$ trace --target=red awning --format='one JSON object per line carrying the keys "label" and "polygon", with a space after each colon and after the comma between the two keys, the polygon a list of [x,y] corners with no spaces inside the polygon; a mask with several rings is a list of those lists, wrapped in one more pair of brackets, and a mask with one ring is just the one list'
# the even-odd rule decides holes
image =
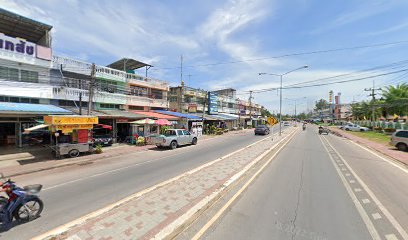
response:
{"label": "red awning", "polygon": [[149,118],[160,119],[166,119],[172,121],[176,121],[180,119],[177,117],[168,115],[155,112],[147,111],[133,111],[129,110],[132,112],[139,114],[145,115],[151,117]]}
{"label": "red awning", "polygon": [[112,126],[103,124],[97,124],[96,126],[95,124],[95,128],[102,128],[112,130]]}

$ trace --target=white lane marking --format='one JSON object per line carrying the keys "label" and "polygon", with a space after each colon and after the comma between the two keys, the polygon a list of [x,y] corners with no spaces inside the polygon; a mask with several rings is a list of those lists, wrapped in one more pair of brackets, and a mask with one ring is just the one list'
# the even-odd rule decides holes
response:
{"label": "white lane marking", "polygon": [[365,204],[367,204],[371,202],[369,199],[362,199],[362,202]]}
{"label": "white lane marking", "polygon": [[350,180],[349,183],[355,183],[355,180]]}
{"label": "white lane marking", "polygon": [[[203,235],[217,220],[231,205],[247,188],[270,163],[280,152],[293,138],[296,134],[292,134],[287,141],[279,148],[257,172],[240,188],[232,197],[208,222],[190,239],[195,240],[196,240],[200,239]],[[287,137],[283,138],[286,139]],[[294,132],[290,133],[291,134]]]}
{"label": "white lane marking", "polygon": [[404,239],[408,239],[408,235],[407,233],[393,216],[385,207],[379,200],[371,190],[354,171],[348,163],[342,156],[329,142],[326,138],[324,138],[325,140],[328,144],[337,154],[342,160],[348,168],[353,175],[354,175],[356,180],[357,180],[367,193],[382,212],[394,227],[400,234],[403,238]]}
{"label": "white lane marking", "polygon": [[42,240],[54,236],[58,235],[65,232],[73,227],[84,223],[90,219],[94,218],[111,210],[129,201],[142,196],[158,188],[182,178],[182,177],[193,174],[226,158],[236,153],[246,149],[256,144],[269,138],[273,137],[273,135],[262,139],[237,150],[219,158],[176,176],[172,178],[140,191],[129,196],[105,207],[90,213],[86,215],[67,223],[60,226],[38,236],[31,239],[34,240]]}
{"label": "white lane marking", "polygon": [[341,166],[345,166],[344,165],[343,163],[341,163],[337,165]]}
{"label": "white lane marking", "polygon": [[385,235],[386,240],[398,240],[398,238],[393,234],[389,234]]}
{"label": "white lane marking", "polygon": [[323,146],[326,150],[330,159],[331,159],[332,163],[336,170],[342,182],[345,187],[347,192],[355,206],[358,212],[366,226],[373,240],[381,240],[381,238],[378,233],[373,223],[370,218],[361,204],[358,200],[356,196],[347,182],[346,178],[343,175],[340,169],[335,163],[333,158],[328,149],[324,143],[321,137],[320,136],[320,140]]}
{"label": "white lane marking", "polygon": [[380,214],[378,213],[373,213],[372,216],[374,220],[377,220],[382,218]]}
{"label": "white lane marking", "polygon": [[[137,163],[123,167],[103,172],[88,176],[69,181],[67,181],[63,183],[54,185],[43,189],[42,191],[45,191],[50,190],[56,188],[74,183],[88,179],[116,172],[130,168],[145,164],[151,163],[167,158],[179,155],[184,153],[186,152],[181,151],[179,152],[174,154],[163,156],[158,158]],[[273,137],[274,136],[269,136],[265,138],[264,138],[244,147],[224,156],[220,158],[224,158],[242,150],[246,148],[269,138]]]}
{"label": "white lane marking", "polygon": [[343,171],[347,171],[347,169],[345,168],[340,169]]}
{"label": "white lane marking", "polygon": [[376,156],[382,160],[403,171],[406,173],[408,173],[408,169],[407,168],[400,165],[396,163],[391,160],[386,158],[371,150],[366,147],[363,146],[353,141],[349,140],[352,143]]}
{"label": "white lane marking", "polygon": [[354,191],[357,192],[361,192],[363,190],[359,188],[354,188]]}
{"label": "white lane marking", "polygon": [[346,177],[350,176],[350,173],[346,173],[345,176],[348,176]]}

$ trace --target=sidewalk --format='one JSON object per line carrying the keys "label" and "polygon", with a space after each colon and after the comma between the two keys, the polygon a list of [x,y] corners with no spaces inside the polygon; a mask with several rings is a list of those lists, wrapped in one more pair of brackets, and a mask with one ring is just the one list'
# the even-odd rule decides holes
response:
{"label": "sidewalk", "polygon": [[359,137],[342,130],[331,127],[330,129],[334,134],[339,136],[344,137],[362,145],[378,152],[388,156],[405,164],[408,165],[408,153],[401,151],[398,150],[394,147],[390,145],[388,146],[378,143],[369,140],[364,138]]}
{"label": "sidewalk", "polygon": [[[47,170],[78,164],[90,161],[97,161],[116,156],[131,154],[138,152],[146,151],[156,147],[153,145],[139,146],[124,144],[121,144],[103,148],[103,153],[97,154],[84,155],[76,158],[70,158],[56,159],[52,157],[50,150],[44,147],[28,151],[24,151],[24,149],[16,149],[13,151],[9,150],[9,154],[0,155],[0,168],[2,173],[7,177],[11,177]],[[239,131],[233,131],[220,135],[205,135],[199,138],[199,141],[207,140],[223,136],[244,134],[249,131],[253,131],[251,128]]]}
{"label": "sidewalk", "polygon": [[195,213],[212,201],[223,190],[243,173],[243,169],[255,163],[256,158],[260,159],[264,155],[284,137],[288,137],[291,131],[287,131],[281,138],[275,136],[273,141],[269,138],[260,141],[225,157],[213,161],[198,168],[131,196],[117,204],[112,205],[74,221],[34,239],[54,239],[84,240],[105,239],[161,239],[165,237],[184,223]]}

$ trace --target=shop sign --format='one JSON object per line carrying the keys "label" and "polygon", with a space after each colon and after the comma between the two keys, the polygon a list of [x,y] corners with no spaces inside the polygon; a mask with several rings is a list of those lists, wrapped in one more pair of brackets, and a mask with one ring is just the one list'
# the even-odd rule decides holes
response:
{"label": "shop sign", "polygon": [[57,125],[53,126],[53,131],[57,131],[61,130],[62,132],[67,133],[73,132],[73,130],[86,129],[91,129],[93,128],[93,124],[68,124],[64,125]]}
{"label": "shop sign", "polygon": [[120,118],[116,119],[116,122],[119,123],[128,123],[129,121],[129,119],[125,118]]}
{"label": "shop sign", "polygon": [[44,116],[44,122],[45,124],[60,125],[66,125],[71,124],[75,125],[82,124],[98,124],[98,117],[92,117],[72,116]]}
{"label": "shop sign", "polygon": [[188,107],[188,112],[191,113],[196,113],[197,111],[197,104],[189,104]]}
{"label": "shop sign", "polygon": [[213,92],[209,92],[208,95],[208,102],[209,104],[208,109],[208,113],[211,114],[218,114],[218,94]]}
{"label": "shop sign", "polygon": [[0,33],[0,49],[3,49],[7,51],[13,52],[35,57],[37,55],[35,54],[36,48],[36,44],[29,42],[28,42],[23,39],[10,37]]}

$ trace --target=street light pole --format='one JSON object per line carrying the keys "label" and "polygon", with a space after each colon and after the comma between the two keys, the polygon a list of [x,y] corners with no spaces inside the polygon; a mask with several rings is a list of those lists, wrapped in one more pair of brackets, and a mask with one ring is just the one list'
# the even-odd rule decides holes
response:
{"label": "street light pole", "polygon": [[282,89],[283,79],[283,75],[280,75],[280,105],[279,112],[280,110],[279,117],[279,136],[281,136],[282,132]]}
{"label": "street light pole", "polygon": [[283,81],[283,76],[284,76],[290,73],[304,68],[308,68],[308,66],[306,65],[301,67],[300,67],[287,72],[283,74],[265,73],[259,73],[259,75],[270,75],[279,76],[280,78],[280,99],[279,116],[279,136],[283,135],[282,134],[282,93],[283,85],[282,87]]}

